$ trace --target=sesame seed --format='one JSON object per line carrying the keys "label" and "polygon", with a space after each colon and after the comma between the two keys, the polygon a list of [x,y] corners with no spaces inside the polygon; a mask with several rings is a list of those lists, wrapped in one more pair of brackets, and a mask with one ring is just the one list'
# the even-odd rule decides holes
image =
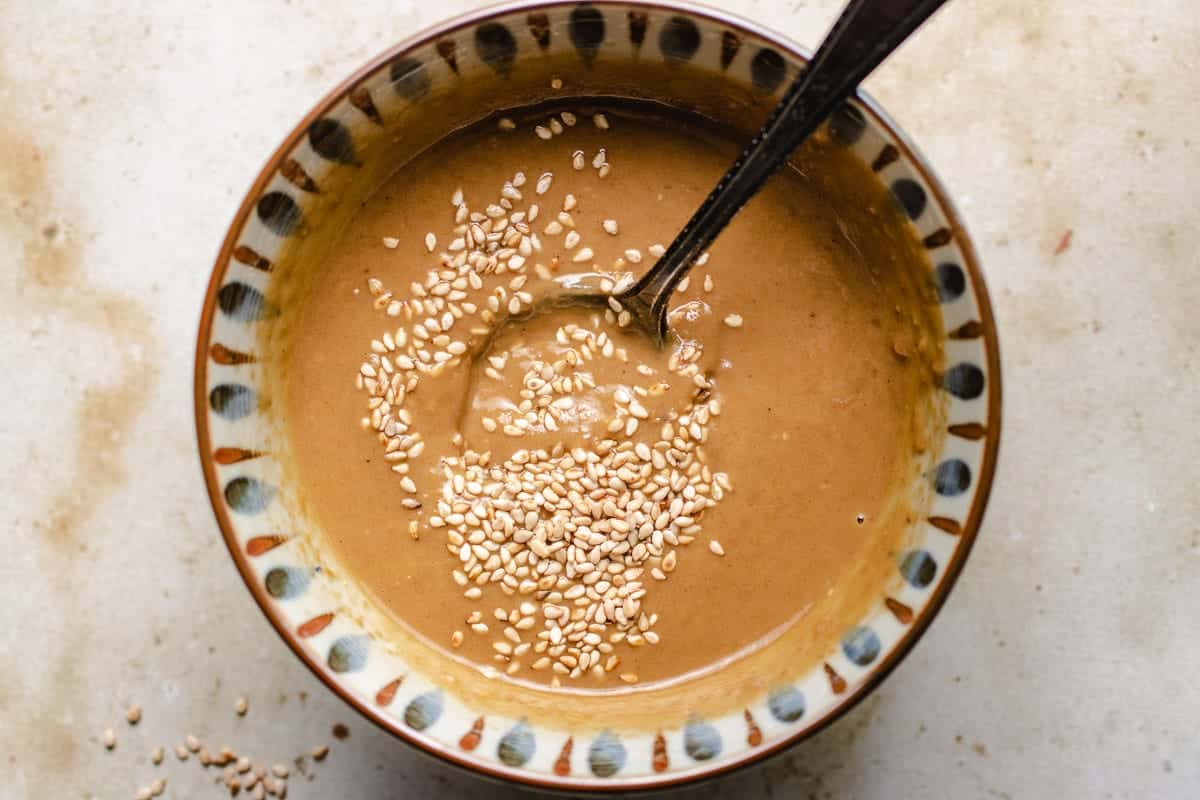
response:
{"label": "sesame seed", "polygon": [[[494,665],[479,668],[489,677],[517,673],[524,665],[550,679],[551,685],[616,671],[621,660],[613,648],[656,645],[657,615],[644,608],[648,586],[669,580],[677,565],[676,550],[700,536],[702,514],[726,493],[703,452],[710,419],[720,414],[712,379],[701,370],[699,344],[679,343],[662,370],[638,363],[629,385],[597,389],[590,362],[630,360],[609,326],[629,327],[633,314],[616,299],[635,283],[627,265],[642,263],[643,249],[624,249],[598,284],[611,297],[603,316],[593,313],[590,324],[568,323],[555,331],[556,355],[511,357],[509,352],[488,353],[483,368],[493,390],[510,395],[478,419],[483,430],[518,443],[536,435],[574,429],[587,414],[598,436],[578,448],[529,446],[501,459],[470,448],[465,430],[452,435],[453,455],[436,453],[429,467],[441,475],[427,487],[411,464],[427,445],[406,399],[423,380],[458,367],[507,314],[518,315],[533,305],[526,264],[539,279],[553,279],[566,257],[545,255],[539,236],[559,236],[573,263],[593,262],[597,254],[582,243],[578,196],[569,192],[536,234],[531,226],[541,213],[535,203],[522,208],[525,173],[518,172],[500,187],[497,201],[469,210],[459,189],[454,196],[454,226],[444,232],[445,249],[423,279],[412,282],[407,296],[393,296],[377,278],[368,280],[373,306],[400,318],[398,326],[374,337],[356,376],[356,386],[369,395],[364,426],[379,436],[387,466],[397,474],[402,509],[428,508],[427,531],[445,535],[445,547],[457,560],[450,569],[453,584],[470,600],[486,602],[494,621],[477,609],[445,634],[454,649],[464,645],[467,633],[486,637]],[[648,398],[662,398],[677,380],[696,391],[686,407],[650,424],[659,411]],[[566,111],[540,125],[548,139],[579,121]],[[548,192],[555,176],[547,171],[531,182],[538,197]],[[589,162],[603,175],[609,168],[607,149],[599,148]],[[264,774],[240,779],[247,792],[269,786]],[[608,236],[620,235],[618,220],[599,214],[600,226]],[[571,153],[572,168],[582,171],[589,159],[582,149]],[[427,252],[437,253],[441,231],[424,236]],[[421,520],[404,521],[413,540],[420,540]],[[647,250],[659,258],[666,248],[656,243]]]}
{"label": "sesame seed", "polygon": [[516,129],[516,123],[511,118],[505,117],[501,117],[498,121],[498,128],[503,131],[511,131]]}
{"label": "sesame seed", "polygon": [[535,133],[537,137],[543,140],[548,140],[552,138],[553,134],[550,129],[542,125],[535,126]]}
{"label": "sesame seed", "polygon": [[720,542],[714,539],[710,541],[708,546],[710,551],[717,556],[724,556],[725,552]]}
{"label": "sesame seed", "polygon": [[102,740],[106,749],[111,750],[116,746],[116,738],[115,733],[112,728],[106,728],[103,733]]}
{"label": "sesame seed", "polygon": [[563,123],[569,127],[575,126],[577,122],[577,117],[574,113],[567,111],[560,112],[560,117]]}
{"label": "sesame seed", "polygon": [[383,237],[382,242],[385,247],[389,249],[396,249],[399,245],[399,239],[394,237]]}
{"label": "sesame seed", "polygon": [[141,720],[142,714],[142,710],[140,706],[136,705],[132,705],[127,709],[125,717],[129,725],[136,725]]}
{"label": "sesame seed", "polygon": [[723,319],[726,326],[733,328],[740,328],[743,324],[743,318],[737,314],[730,314]]}
{"label": "sesame seed", "polygon": [[313,759],[319,762],[323,760],[327,755],[329,751],[329,747],[326,745],[319,745],[321,746],[314,747],[310,753]]}
{"label": "sesame seed", "polygon": [[155,765],[161,764],[164,758],[164,748],[160,746],[156,746],[151,752],[151,762]]}
{"label": "sesame seed", "polygon": [[649,245],[648,250],[649,254],[655,257],[661,257],[665,252],[665,247],[661,244],[655,244]]}
{"label": "sesame seed", "polygon": [[234,708],[235,711],[238,716],[244,716],[248,710],[248,700],[243,696],[237,698]]}
{"label": "sesame seed", "polygon": [[603,130],[609,129],[609,123],[607,117],[602,113],[596,113],[593,117],[593,121],[596,127]]}

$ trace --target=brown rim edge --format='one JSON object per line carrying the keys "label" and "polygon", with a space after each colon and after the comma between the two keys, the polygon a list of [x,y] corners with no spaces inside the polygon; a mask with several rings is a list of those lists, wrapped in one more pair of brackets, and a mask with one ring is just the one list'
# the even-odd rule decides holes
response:
{"label": "brown rim edge", "polygon": [[[420,752],[479,776],[509,781],[541,789],[603,793],[675,788],[709,780],[754,765],[815,735],[844,715],[874,691],[911,651],[943,607],[975,543],[991,491],[999,449],[1002,398],[1001,367],[996,324],[977,253],[963,223],[946,190],[916,147],[874,100],[860,90],[857,98],[896,142],[933,191],[961,249],[980,312],[988,367],[988,431],[975,497],[953,558],[925,607],[870,676],[836,706],[794,734],[759,750],[749,751],[735,761],[700,772],[655,780],[638,779],[601,784],[549,779],[481,763],[458,755],[448,748],[434,749],[414,738],[399,725],[337,683],[305,649],[278,614],[253,573],[233,531],[210,452],[212,447],[207,421],[207,356],[217,296],[235,245],[258,196],[313,121],[348,94],[355,85],[403,53],[455,31],[497,17],[534,9],[578,5],[580,0],[517,0],[458,15],[435,25],[386,49],[333,88],[295,125],[267,161],[242,199],[219,251],[206,291],[199,322],[194,373],[194,410],[201,467],[214,515],[237,569],[259,607],[286,644],[328,688],[367,719]],[[688,14],[762,38],[798,59],[807,60],[810,53],[789,39],[750,20],[728,12],[680,0],[591,0],[593,5],[614,6],[643,5],[650,9]]]}

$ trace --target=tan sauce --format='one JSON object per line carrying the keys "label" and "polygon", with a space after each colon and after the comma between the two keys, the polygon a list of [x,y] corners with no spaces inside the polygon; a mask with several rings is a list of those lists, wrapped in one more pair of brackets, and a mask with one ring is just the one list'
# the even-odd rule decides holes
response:
{"label": "tan sauce", "polygon": [[[649,246],[668,243],[736,153],[734,144],[718,134],[685,134],[660,118],[612,111],[610,130],[599,130],[588,119],[548,142],[536,138],[528,123],[509,133],[487,123],[452,136],[406,166],[365,203],[334,247],[296,323],[287,363],[286,411],[300,489],[329,549],[343,568],[395,621],[456,656],[503,670],[492,644],[501,638],[494,607],[512,608],[521,601],[485,584],[482,599],[470,600],[450,577],[459,560],[448,552],[445,529],[428,527],[445,477],[438,460],[470,447],[501,460],[520,448],[591,446],[605,434],[605,403],[615,387],[665,378],[671,389],[645,402],[652,418],[631,440],[650,438],[662,420],[686,405],[696,388],[667,374],[667,354],[592,317],[594,311],[558,312],[503,331],[493,351],[514,353],[497,381],[463,365],[421,385],[406,402],[426,441],[423,453],[408,463],[417,494],[403,492],[376,436],[359,428],[368,397],[354,383],[371,341],[405,322],[373,308],[366,279],[377,278],[400,299],[439,262],[424,246],[427,232],[435,233],[441,253],[453,237],[455,209],[448,201],[459,188],[473,209],[484,209],[518,170],[527,177],[517,209],[538,203],[541,250],[526,261],[532,287],[535,263],[563,272],[609,268],[632,247],[644,258],[623,268],[639,272],[654,260]],[[617,674],[635,674],[641,685],[701,672],[773,639],[838,591],[863,562],[888,563],[903,534],[905,517],[893,509],[928,402],[929,370],[924,360],[936,307],[913,273],[921,255],[881,186],[849,153],[814,142],[737,217],[679,295],[673,324],[685,338],[703,343],[700,367],[711,376],[722,414],[712,420],[705,447],[707,463],[729,476],[734,489],[704,513],[694,542],[677,548],[678,565],[665,581],[643,575],[645,609],[657,613],[655,645],[613,647],[621,666],[603,678],[586,673],[564,683],[567,688],[622,688]],[[592,364],[597,415],[517,440],[483,427],[519,390],[523,363],[553,354],[555,329],[570,323],[601,326],[629,358]],[[582,241],[569,251],[562,235],[541,234],[571,193],[577,200],[570,214]],[[545,683],[554,673],[529,669],[530,655],[514,678]],[[610,169],[603,179],[589,162],[604,146]],[[475,635],[464,621],[479,611],[491,633]],[[535,196],[534,183],[547,170],[555,175],[549,192]],[[577,265],[571,255],[586,245],[595,258]],[[588,163],[581,171],[571,165],[574,152],[583,150]],[[487,288],[512,280],[510,273],[488,279]],[[723,321],[734,313],[745,321],[735,329]],[[405,497],[420,499],[421,509],[403,508]],[[602,228],[608,218],[617,221],[616,236]],[[719,540],[724,557],[709,551],[710,540]],[[451,648],[454,631],[464,632],[461,647]],[[638,363],[654,369],[653,379],[635,370]]]}

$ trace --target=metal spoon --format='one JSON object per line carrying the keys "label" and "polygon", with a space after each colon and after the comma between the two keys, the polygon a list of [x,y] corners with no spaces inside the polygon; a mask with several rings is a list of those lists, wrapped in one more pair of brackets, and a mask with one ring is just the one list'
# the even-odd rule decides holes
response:
{"label": "metal spoon", "polygon": [[640,328],[661,347],[668,335],[667,315],[669,299],[678,284],[733,217],[834,110],[854,92],[860,82],[947,0],[850,0],[808,65],[792,83],[764,125],[652,268],[630,287],[611,294],[599,291],[586,276],[567,276],[561,280],[560,293],[540,300],[538,308],[579,305],[618,308],[629,313],[626,327]]}

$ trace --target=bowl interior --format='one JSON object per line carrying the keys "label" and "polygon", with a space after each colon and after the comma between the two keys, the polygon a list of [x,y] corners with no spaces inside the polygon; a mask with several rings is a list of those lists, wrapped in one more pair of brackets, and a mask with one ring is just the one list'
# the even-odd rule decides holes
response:
{"label": "bowl interior", "polygon": [[[623,789],[677,782],[744,764],[819,728],[869,690],[905,653],[942,603],[973,541],[990,485],[998,437],[999,377],[994,324],[970,244],[936,180],[894,126],[864,97],[843,106],[820,134],[854,153],[890,191],[930,258],[927,280],[939,297],[946,360],[935,376],[939,413],[930,415],[929,448],[915,459],[910,493],[922,515],[913,521],[893,579],[824,651],[759,685],[753,666],[698,693],[695,688],[636,700],[643,722],[595,702],[558,715],[531,713],[520,695],[480,688],[465,674],[450,685],[435,663],[396,643],[367,600],[329,562],[294,490],[272,382],[272,347],[336,236],[360,202],[401,165],[449,132],[495,112],[559,96],[640,98],[699,113],[741,130],[754,131],[803,62],[795,48],[744,23],[681,6],[600,3],[520,5],[449,23],[375,61],[322,102],[287,139],[255,183],[231,229],[213,273],[198,342],[196,394],[199,438],[205,472],[219,523],[246,582],[283,636],[318,675],[369,718],[440,756],[495,775],[564,788]],[[746,687],[735,708],[720,700],[732,684]]]}

